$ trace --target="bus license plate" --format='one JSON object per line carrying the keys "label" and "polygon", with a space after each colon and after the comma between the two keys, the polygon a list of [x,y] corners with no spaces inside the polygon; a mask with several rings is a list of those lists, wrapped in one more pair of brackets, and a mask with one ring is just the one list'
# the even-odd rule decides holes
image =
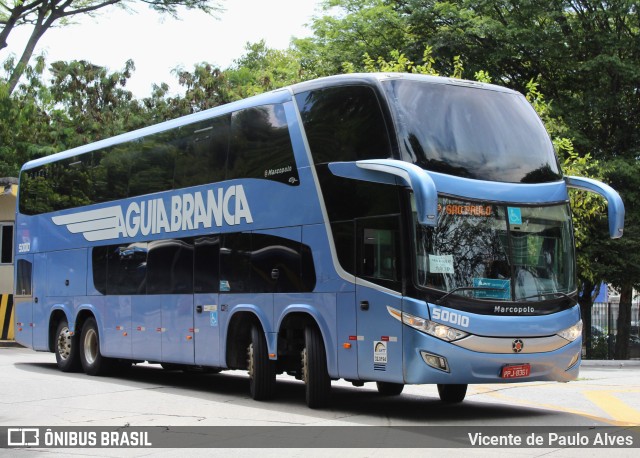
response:
{"label": "bus license plate", "polygon": [[520,365],[511,365],[503,366],[501,374],[501,378],[516,378],[525,377],[530,375],[530,364],[522,364]]}

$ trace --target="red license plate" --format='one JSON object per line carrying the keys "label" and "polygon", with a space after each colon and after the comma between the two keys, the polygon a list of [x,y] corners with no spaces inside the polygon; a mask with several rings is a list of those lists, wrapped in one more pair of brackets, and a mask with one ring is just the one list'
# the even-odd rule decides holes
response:
{"label": "red license plate", "polygon": [[501,376],[503,378],[515,378],[526,377],[530,375],[530,364],[521,364],[519,365],[509,365],[502,367]]}

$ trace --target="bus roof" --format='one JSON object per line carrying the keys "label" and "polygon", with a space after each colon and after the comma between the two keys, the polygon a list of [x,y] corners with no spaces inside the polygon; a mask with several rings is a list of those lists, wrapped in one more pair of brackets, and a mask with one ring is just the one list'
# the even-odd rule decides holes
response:
{"label": "bus roof", "polygon": [[396,79],[412,80],[432,83],[473,87],[477,88],[502,92],[517,93],[510,89],[490,84],[445,77],[405,73],[389,73],[356,73],[332,76],[315,79],[279,89],[184,116],[104,139],[40,158],[25,163],[22,167],[22,171],[31,169],[46,164],[66,159],[89,152],[137,139],[145,136],[162,132],[167,130],[247,108],[273,103],[283,103],[290,100],[293,95],[312,90],[326,87],[361,84],[377,85],[381,82]]}

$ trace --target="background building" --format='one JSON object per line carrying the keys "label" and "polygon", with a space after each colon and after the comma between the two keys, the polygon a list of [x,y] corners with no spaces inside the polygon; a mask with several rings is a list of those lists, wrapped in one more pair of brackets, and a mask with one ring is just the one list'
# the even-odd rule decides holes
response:
{"label": "background building", "polygon": [[13,293],[14,271],[13,263],[14,249],[14,227],[17,190],[18,180],[15,178],[0,178],[0,340],[14,340],[13,311]]}

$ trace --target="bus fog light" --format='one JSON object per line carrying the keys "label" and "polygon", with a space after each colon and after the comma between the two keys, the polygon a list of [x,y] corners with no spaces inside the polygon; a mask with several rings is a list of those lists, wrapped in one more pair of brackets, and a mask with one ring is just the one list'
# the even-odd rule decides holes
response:
{"label": "bus fog light", "polygon": [[576,353],[570,362],[567,368],[567,370],[571,369],[573,367],[578,363],[580,356],[580,352]]}
{"label": "bus fog light", "polygon": [[424,351],[420,351],[421,355],[426,364],[434,368],[442,371],[449,372],[449,368],[448,364],[447,359],[441,356],[433,354]]}
{"label": "bus fog light", "polygon": [[571,327],[564,330],[558,333],[557,335],[571,342],[575,341],[579,337],[582,335],[583,323],[581,319],[580,321]]}

